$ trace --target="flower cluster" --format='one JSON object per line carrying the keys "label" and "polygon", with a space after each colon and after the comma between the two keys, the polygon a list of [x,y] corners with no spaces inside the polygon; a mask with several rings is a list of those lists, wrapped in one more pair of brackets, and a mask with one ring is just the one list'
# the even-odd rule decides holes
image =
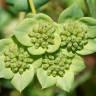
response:
{"label": "flower cluster", "polygon": [[18,46],[14,45],[12,46],[11,46],[7,49],[4,51],[4,60],[5,66],[6,68],[10,68],[13,73],[15,73],[20,72],[18,73],[23,74],[23,72],[30,68],[30,64],[34,63],[33,62],[33,58],[27,53],[29,52],[27,52],[21,47],[22,48],[18,48],[16,47]]}
{"label": "flower cluster", "polygon": [[49,22],[49,24],[45,22],[45,25],[44,23],[42,24],[39,23],[35,25],[33,25],[33,28],[31,32],[29,32],[28,36],[30,37],[33,47],[34,45],[37,50],[40,46],[43,48],[48,49],[48,46],[49,44],[54,45],[54,35],[55,29]]}
{"label": "flower cluster", "polygon": [[88,43],[87,39],[87,35],[86,32],[87,34],[87,29],[88,29],[86,25],[81,22],[77,21],[69,20],[65,22],[63,26],[63,30],[61,34],[61,47],[67,47],[68,50],[74,52],[77,50],[79,50],[83,49],[86,44]]}
{"label": "flower cluster", "polygon": [[71,53],[67,54],[64,53],[66,52],[62,49],[60,50],[58,50],[60,51],[53,54],[46,54],[41,58],[43,58],[42,61],[42,68],[45,70],[47,70],[47,74],[50,76],[51,75],[54,77],[58,76],[63,77],[66,70],[68,70],[70,66],[72,63],[72,58],[74,58],[75,54]]}
{"label": "flower cluster", "polygon": [[83,58],[80,56],[90,54],[96,52],[96,20],[92,18],[88,17],[83,17],[83,15],[82,11],[77,5],[73,4],[73,5],[62,12],[59,17],[58,23],[54,22],[50,17],[44,14],[40,13],[26,18],[18,25],[14,31],[14,35],[10,38],[0,40],[0,78],[2,78],[11,79],[11,83],[14,85],[17,90],[21,91],[31,82],[33,78],[35,73],[36,73],[38,79],[43,88],[46,88],[55,85],[61,88],[66,91],[70,91],[74,80],[74,75],[84,69],[85,67]]}

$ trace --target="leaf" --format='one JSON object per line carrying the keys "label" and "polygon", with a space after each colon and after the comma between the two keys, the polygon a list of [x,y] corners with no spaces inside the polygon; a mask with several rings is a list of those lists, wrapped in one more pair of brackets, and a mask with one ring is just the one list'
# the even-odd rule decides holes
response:
{"label": "leaf", "polygon": [[11,81],[12,85],[20,92],[22,92],[31,82],[34,76],[34,70],[32,66],[31,67],[28,71],[27,69],[21,76],[19,73],[15,74],[12,80]]}
{"label": "leaf", "polygon": [[14,75],[12,71],[8,68],[5,68],[5,65],[3,61],[4,61],[3,56],[0,56],[0,78],[9,79],[11,79]]}
{"label": "leaf", "polygon": [[30,38],[29,38],[27,33],[31,31],[32,31],[32,27],[31,29],[32,25],[37,21],[35,21],[31,18],[27,18],[25,19],[18,25],[14,31],[15,36],[20,43],[25,46],[32,46],[32,44]]}
{"label": "leaf", "polygon": [[35,4],[36,8],[40,8],[41,7],[45,4],[48,3],[49,0],[33,0],[34,2],[34,6]]}
{"label": "leaf", "polygon": [[56,78],[52,76],[48,76],[46,71],[41,68],[40,68],[38,69],[37,70],[37,77],[43,89],[44,88],[50,87],[56,84]]}
{"label": "leaf", "polygon": [[54,41],[54,45],[49,45],[48,48],[47,52],[50,53],[52,53],[58,50],[60,46],[61,42],[61,39],[59,35],[58,34],[54,34],[55,36]]}
{"label": "leaf", "polygon": [[46,51],[46,49],[44,49],[41,47],[40,46],[37,50],[33,45],[33,47],[29,47],[28,50],[30,54],[35,55],[41,55],[45,53]]}
{"label": "leaf", "polygon": [[83,17],[79,19],[80,21],[88,25],[89,26],[96,26],[96,19],[89,17]]}
{"label": "leaf", "polygon": [[34,62],[32,65],[33,66],[35,71],[41,66],[42,62],[42,58],[40,58],[35,61]]}
{"label": "leaf", "polygon": [[74,74],[71,70],[67,70],[69,71],[66,71],[64,77],[58,77],[57,80],[56,86],[64,90],[65,91],[69,92],[71,89],[72,85],[74,81]]}
{"label": "leaf", "polygon": [[7,46],[13,43],[13,42],[11,38],[7,38],[9,39],[1,39],[0,42],[0,53],[2,53],[6,47],[9,47]]}
{"label": "leaf", "polygon": [[32,18],[36,15],[38,14],[28,13],[26,16],[26,18]]}
{"label": "leaf", "polygon": [[53,21],[48,15],[41,13],[35,14],[29,13],[29,15],[28,13],[26,17],[29,18],[31,18],[35,20],[43,20],[44,22],[44,20],[48,22],[53,22]]}
{"label": "leaf", "polygon": [[84,46],[85,47],[81,50],[76,52],[79,54],[82,55],[88,55],[96,52],[96,41],[93,39],[89,39],[88,42],[88,44]]}
{"label": "leaf", "polygon": [[91,39],[96,37],[96,26],[90,26],[87,33],[87,37],[90,39]]}
{"label": "leaf", "polygon": [[66,19],[71,19],[69,18],[73,19],[77,19],[83,17],[83,13],[79,6],[77,6],[79,5],[75,3],[73,4],[62,12],[59,17],[58,22],[60,23],[64,23]]}
{"label": "leaf", "polygon": [[33,19],[38,21],[39,20],[49,22],[53,22],[53,21],[48,15],[41,13],[36,14],[33,18]]}
{"label": "leaf", "polygon": [[96,18],[96,0],[86,0],[86,2],[88,6],[89,12],[90,10],[90,15],[95,18]]}
{"label": "leaf", "polygon": [[83,58],[78,55],[76,55],[72,61],[72,63],[70,67],[71,71],[72,69],[74,73],[77,73],[81,71],[85,68],[85,66]]}
{"label": "leaf", "polygon": [[15,35],[17,39],[22,45],[27,46],[32,46],[31,40],[28,35],[28,32],[31,32],[32,30],[33,25],[41,21],[41,22],[45,21],[48,22],[46,21],[50,22],[48,21],[52,22],[53,20],[48,16],[44,14],[40,13],[38,14],[37,14],[33,16],[31,17],[33,18],[27,18],[22,21],[16,28],[14,32]]}

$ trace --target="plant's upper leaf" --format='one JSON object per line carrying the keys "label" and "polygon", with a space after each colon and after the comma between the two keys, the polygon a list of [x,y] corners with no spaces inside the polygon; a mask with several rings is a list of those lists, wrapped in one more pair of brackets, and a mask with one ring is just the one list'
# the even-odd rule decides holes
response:
{"label": "plant's upper leaf", "polygon": [[40,46],[37,50],[33,45],[33,47],[29,47],[28,50],[30,54],[35,55],[41,55],[45,53],[46,49],[44,49],[41,47]]}
{"label": "plant's upper leaf", "polygon": [[79,6],[77,6],[79,5],[75,3],[73,4],[62,12],[59,17],[58,22],[60,23],[64,23],[66,19],[77,19],[83,17],[83,13]]}
{"label": "plant's upper leaf", "polygon": [[4,56],[3,56],[5,49],[7,49],[9,46],[10,45],[15,43],[13,42],[12,38],[6,38],[8,39],[4,39],[0,40],[0,78],[11,79],[12,78],[14,74],[13,73],[10,69],[6,69],[5,67],[4,60]]}
{"label": "plant's upper leaf", "polygon": [[96,19],[95,19],[91,17],[83,17],[79,19],[80,21],[90,26],[96,26]]}
{"label": "plant's upper leaf", "polygon": [[4,58],[3,56],[0,56],[0,78],[9,79],[11,79],[14,75],[14,74],[10,69],[6,68],[5,69]]}
{"label": "plant's upper leaf", "polygon": [[72,85],[74,81],[74,72],[70,70],[68,70],[67,72],[66,70],[64,77],[57,77],[57,81],[56,86],[57,86],[64,90],[68,92],[71,90]]}
{"label": "plant's upper leaf", "polygon": [[38,20],[44,20],[48,22],[53,22],[53,21],[48,15],[41,13],[39,13],[35,15],[34,14],[33,19]]}
{"label": "plant's upper leaf", "polygon": [[87,36],[89,39],[94,38],[96,37],[96,25],[94,26],[89,26],[88,33],[87,31]]}
{"label": "plant's upper leaf", "polygon": [[29,32],[33,29],[31,28],[32,26],[36,21],[35,21],[31,18],[27,18],[23,20],[19,25],[19,27],[18,25],[14,31],[14,33],[18,41],[23,45],[28,46],[32,46],[32,44],[29,37],[28,38],[27,32]]}
{"label": "plant's upper leaf", "polygon": [[83,17],[79,19],[81,23],[82,22],[85,23],[88,27],[88,29],[87,34],[88,38],[95,38],[96,36],[96,19],[95,19],[91,17]]}
{"label": "plant's upper leaf", "polygon": [[36,60],[32,65],[35,71],[37,71],[37,69],[41,66],[42,62],[42,58],[40,58]]}
{"label": "plant's upper leaf", "polygon": [[14,33],[17,39],[22,45],[27,46],[32,46],[31,40],[30,39],[28,35],[28,32],[31,32],[32,30],[33,25],[36,24],[36,23],[41,21],[42,23],[42,21],[51,22],[53,21],[50,17],[44,14],[40,13],[33,16],[32,14],[32,18],[27,18],[22,21],[16,28],[14,31]]}
{"label": "plant's upper leaf", "polygon": [[48,76],[46,71],[41,68],[38,68],[37,71],[37,77],[43,89],[44,88],[50,87],[56,84],[56,78],[55,78],[52,76]]}
{"label": "plant's upper leaf", "polygon": [[48,48],[47,52],[50,53],[52,53],[58,50],[60,46],[61,42],[61,39],[59,35],[58,34],[54,34],[55,36],[54,41],[54,45],[49,45]]}
{"label": "plant's upper leaf", "polygon": [[6,48],[11,44],[13,43],[13,40],[10,38],[6,39],[1,39],[0,42],[0,54],[2,54],[2,53],[5,49]]}
{"label": "plant's upper leaf", "polygon": [[89,12],[90,10],[90,15],[95,18],[96,18],[96,0],[86,0],[86,2],[88,6]]}
{"label": "plant's upper leaf", "polygon": [[79,54],[82,55],[88,55],[96,52],[96,41],[93,39],[89,39],[88,42],[88,44],[84,46],[85,47],[81,50],[76,52]]}
{"label": "plant's upper leaf", "polygon": [[30,68],[31,69],[26,70],[21,76],[19,73],[15,74],[12,80],[11,81],[12,85],[20,92],[22,92],[24,89],[25,88],[30,84],[34,76],[34,69],[32,65]]}
{"label": "plant's upper leaf", "polygon": [[72,69],[74,73],[77,73],[81,71],[85,68],[85,66],[83,58],[78,55],[76,55],[72,61],[72,63],[70,67],[71,71]]}

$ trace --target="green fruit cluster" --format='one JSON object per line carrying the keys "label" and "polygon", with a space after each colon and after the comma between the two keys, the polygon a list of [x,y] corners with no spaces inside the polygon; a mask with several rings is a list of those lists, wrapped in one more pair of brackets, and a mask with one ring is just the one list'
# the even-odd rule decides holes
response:
{"label": "green fruit cluster", "polygon": [[63,49],[58,50],[60,51],[53,53],[55,54],[46,54],[42,56],[43,60],[42,58],[42,66],[41,67],[45,70],[47,71],[48,76],[52,75],[54,77],[58,76],[63,77],[65,73],[66,70],[69,70],[70,66],[72,63],[72,59],[74,58],[75,54],[71,52],[70,54],[66,54],[63,50]]}
{"label": "green fruit cluster", "polygon": [[34,25],[33,26],[32,32],[29,32],[28,35],[30,37],[32,44],[33,45],[34,45],[37,50],[40,46],[43,48],[49,49],[48,48],[48,44],[49,44],[53,45],[54,43],[54,36],[55,28],[49,23],[45,23],[47,22],[43,23],[38,23]]}
{"label": "green fruit cluster", "polygon": [[23,74],[23,72],[30,68],[30,64],[34,63],[33,62],[33,59],[32,58],[27,51],[23,50],[25,49],[21,47],[22,48],[18,48],[18,46],[14,45],[11,46],[4,51],[4,58],[5,66],[6,68],[10,68],[13,73],[15,73],[20,72],[18,73]]}
{"label": "green fruit cluster", "polygon": [[88,42],[87,38],[88,38],[86,34],[87,34],[87,29],[88,29],[86,25],[78,21],[68,20],[63,24],[63,32],[62,30],[60,37],[61,35],[61,47],[65,47],[69,50],[68,51],[76,52],[75,51],[83,49],[84,47]]}

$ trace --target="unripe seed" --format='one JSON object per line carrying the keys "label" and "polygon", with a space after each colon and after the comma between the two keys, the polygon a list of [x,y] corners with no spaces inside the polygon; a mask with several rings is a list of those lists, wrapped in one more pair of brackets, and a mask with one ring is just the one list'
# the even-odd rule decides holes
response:
{"label": "unripe seed", "polygon": [[48,69],[49,65],[47,64],[43,64],[43,68],[44,70]]}
{"label": "unripe seed", "polygon": [[56,77],[57,72],[55,71],[53,71],[52,74],[53,77]]}
{"label": "unripe seed", "polygon": [[58,74],[61,76],[59,77],[63,77],[64,74],[63,71],[59,71]]}
{"label": "unripe seed", "polygon": [[5,67],[8,68],[10,68],[10,62],[6,62],[8,63],[5,63]]}
{"label": "unripe seed", "polygon": [[54,60],[53,62],[52,60],[48,62],[49,65],[53,65],[54,64]]}
{"label": "unripe seed", "polygon": [[22,67],[20,70],[19,68],[19,74],[23,74],[24,69],[23,71]]}
{"label": "unripe seed", "polygon": [[28,63],[26,66],[26,69],[29,69],[30,67],[30,65]]}
{"label": "unripe seed", "polygon": [[54,56],[50,55],[49,54],[49,59],[54,60]]}
{"label": "unripe seed", "polygon": [[68,44],[65,42],[61,42],[61,47],[66,46]]}
{"label": "unripe seed", "polygon": [[75,41],[75,43],[73,43],[73,45],[76,49],[78,46],[78,45]]}
{"label": "unripe seed", "polygon": [[50,70],[48,70],[47,73],[48,76],[50,76],[52,71]]}

